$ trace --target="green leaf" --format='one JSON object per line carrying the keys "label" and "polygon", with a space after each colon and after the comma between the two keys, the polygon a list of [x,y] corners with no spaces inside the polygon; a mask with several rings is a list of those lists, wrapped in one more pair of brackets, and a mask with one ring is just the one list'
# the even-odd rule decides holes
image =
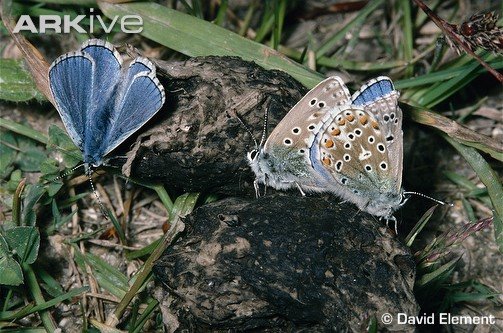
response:
{"label": "green leaf", "polygon": [[6,189],[10,192],[15,192],[19,184],[22,179],[22,174],[21,170],[17,169],[11,173],[9,181],[7,183]]}
{"label": "green leaf", "polygon": [[23,274],[20,266],[18,262],[12,258],[9,249],[7,242],[1,232],[0,235],[0,285],[11,285],[15,286],[19,285],[23,283]]}
{"label": "green leaf", "polygon": [[295,62],[273,49],[256,42],[247,39],[235,33],[208,22],[175,10],[153,3],[138,2],[134,3],[114,4],[106,2],[99,2],[100,9],[109,17],[131,15],[140,15],[143,19],[143,30],[141,34],[150,39],[190,57],[201,56],[238,56],[247,61],[252,61],[267,69],[278,69],[286,72],[306,86],[312,88],[323,79],[321,75]]}
{"label": "green leaf", "polygon": [[33,264],[37,258],[40,245],[40,236],[39,232],[37,228],[32,226],[16,226],[5,231],[5,238],[12,252],[17,255],[21,263]]}
{"label": "green leaf", "polygon": [[12,164],[13,164],[16,158],[17,152],[14,148],[16,146],[16,142],[11,132],[1,131],[0,134],[0,178],[5,178],[11,173],[14,168]]}
{"label": "green leaf", "polygon": [[17,162],[21,170],[27,172],[40,172],[40,166],[47,157],[45,153],[38,148],[33,146],[17,155]]}
{"label": "green leaf", "polygon": [[184,217],[192,212],[196,204],[199,197],[199,193],[186,193],[179,196],[175,201],[172,211],[170,215],[171,219],[175,216]]}
{"label": "green leaf", "polygon": [[63,156],[64,161],[67,167],[71,168],[79,164],[82,160],[82,154],[79,148],[75,146],[75,145],[65,131],[57,126],[51,125],[49,128],[49,139],[47,145],[48,149],[54,149],[60,152]]}
{"label": "green leaf", "polygon": [[28,185],[25,190],[27,194],[24,200],[24,207],[22,213],[22,220],[25,225],[30,226],[35,225],[36,217],[36,212],[34,207],[46,192],[45,188],[39,185]]}
{"label": "green leaf", "polygon": [[22,60],[8,59],[0,59],[0,99],[17,102],[27,101],[32,99],[45,100],[45,98],[36,88],[36,86],[30,74],[23,66]]}
{"label": "green leaf", "polygon": [[59,175],[59,170],[54,159],[48,158],[42,162],[40,166],[40,170],[43,174],[41,178],[47,181],[46,186],[47,192],[50,198],[56,195],[63,185],[62,179],[56,179]]}

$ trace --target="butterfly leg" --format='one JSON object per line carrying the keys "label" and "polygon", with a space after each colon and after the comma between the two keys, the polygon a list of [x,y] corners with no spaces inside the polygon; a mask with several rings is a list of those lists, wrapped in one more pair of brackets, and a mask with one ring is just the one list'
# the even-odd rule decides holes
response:
{"label": "butterfly leg", "polygon": [[295,183],[295,184],[300,192],[302,196],[306,196],[305,192],[303,191],[300,185],[296,182]]}
{"label": "butterfly leg", "polygon": [[397,220],[395,216],[390,216],[392,217],[385,217],[386,221],[386,225],[389,229],[389,221],[392,221],[394,224],[394,230],[396,235],[398,235],[397,224]]}
{"label": "butterfly leg", "polygon": [[258,181],[256,178],[253,183],[255,191],[256,197],[257,198],[261,197],[260,196],[259,187]]}

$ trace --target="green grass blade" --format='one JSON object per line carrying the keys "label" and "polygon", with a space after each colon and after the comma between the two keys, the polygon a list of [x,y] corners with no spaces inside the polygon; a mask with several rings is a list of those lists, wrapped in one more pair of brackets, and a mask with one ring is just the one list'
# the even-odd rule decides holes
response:
{"label": "green grass blade", "polygon": [[220,4],[220,6],[218,10],[217,16],[215,20],[215,24],[219,26],[223,26],[225,19],[226,13],[228,6],[228,0],[222,0]]}
{"label": "green grass blade", "polygon": [[4,118],[0,118],[0,127],[25,136],[41,143],[46,144],[48,140],[46,136],[30,127],[26,126]]}
{"label": "green grass blade", "polygon": [[366,5],[358,14],[355,18],[344,27],[326,41],[315,51],[317,60],[318,59],[325,55],[338,43],[342,40],[351,29],[359,25],[363,24],[367,17],[369,15],[377,9],[383,2],[383,0],[373,0]]}
{"label": "green grass blade", "polygon": [[[331,58],[323,56],[317,60],[317,65],[332,68],[339,68],[341,67],[347,70],[358,71],[380,71],[403,67],[407,65],[404,61],[400,60],[396,60],[371,62],[361,62],[342,59],[338,57],[333,57]],[[280,46],[279,48],[280,52],[297,61],[301,62],[304,60],[307,49],[300,51]]]}
{"label": "green grass blade", "polygon": [[459,258],[455,259],[453,259],[445,264],[439,267],[431,273],[427,273],[421,276],[416,282],[416,287],[423,287],[428,284],[437,281],[438,279],[442,279],[442,277],[448,276],[454,270],[455,266],[459,260]]}
{"label": "green grass blade", "polygon": [[[417,98],[417,103],[428,108],[431,108],[443,101],[466,85],[468,84],[478,76],[477,70],[481,67],[480,63],[473,59],[467,67],[466,71],[462,72],[457,76],[452,78],[445,82],[441,82],[430,87],[427,92],[418,97]],[[486,56],[481,57],[487,62],[494,57],[487,53]]]}
{"label": "green grass blade", "polygon": [[76,288],[71,290],[48,301],[38,304],[34,306],[25,307],[21,310],[13,313],[10,310],[8,316],[0,316],[0,320],[11,320],[18,319],[39,311],[43,311],[48,309],[64,301],[75,297],[89,290],[89,287],[85,286],[85,287]]}
{"label": "green grass blade", "polygon": [[[460,75],[467,72],[471,69],[471,65],[464,65],[459,67],[436,71],[436,72],[423,75],[412,78],[400,80],[394,82],[396,89],[401,90],[407,88],[417,87],[430,84],[436,83],[440,81],[446,81],[452,78],[458,77]],[[499,69],[503,68],[503,60],[494,59],[493,61],[488,61],[492,68]],[[479,75],[487,71],[482,67],[478,67],[475,73]],[[404,96],[411,95],[406,93]]]}
{"label": "green grass blade", "polygon": [[434,205],[436,206],[431,207],[428,211],[424,213],[420,220],[417,222],[413,228],[405,238],[405,242],[408,247],[411,247],[414,241],[417,236],[426,225],[427,223],[430,219],[434,212],[434,211],[438,205]]}
{"label": "green grass blade", "polygon": [[199,56],[238,56],[247,61],[253,61],[267,69],[276,69],[285,71],[307,87],[314,87],[323,77],[319,74],[295,62],[273,49],[250,40],[216,25],[169,8],[153,3],[112,4],[101,2],[100,7],[107,17],[131,15],[140,15],[143,19],[143,28],[142,35],[148,38],[188,56],[192,57]]}
{"label": "green grass blade", "polygon": [[[403,17],[403,38],[404,36],[403,45],[403,53],[404,59],[407,63],[411,63],[413,58],[413,44],[414,40],[413,35],[413,29],[411,13],[411,4],[409,0],[400,0],[400,6],[402,7]],[[409,77],[413,76],[413,71],[414,69],[412,65],[409,65],[406,70],[406,76]]]}
{"label": "green grass blade", "polygon": [[503,187],[498,176],[481,155],[473,148],[465,146],[459,143],[446,135],[444,135],[444,139],[448,141],[465,159],[475,171],[482,182],[487,188],[493,207],[494,216],[495,238],[501,252],[503,252],[503,224],[502,220],[503,214]]}

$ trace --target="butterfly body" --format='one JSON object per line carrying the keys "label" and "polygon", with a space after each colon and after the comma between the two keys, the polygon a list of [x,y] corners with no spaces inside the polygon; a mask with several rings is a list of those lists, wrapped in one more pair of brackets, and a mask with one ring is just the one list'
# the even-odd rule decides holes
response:
{"label": "butterfly body", "polygon": [[303,192],[329,192],[354,203],[362,210],[379,217],[391,218],[394,211],[399,208],[403,201],[403,191],[401,187],[402,147],[401,112],[397,103],[399,94],[394,88],[390,79],[383,77],[370,81],[351,97],[346,87],[338,77],[332,77],[322,82],[308,93],[285,117],[273,131],[262,147],[248,155],[250,165],[257,177],[255,181],[277,189],[299,188]]}
{"label": "butterfly body", "polygon": [[165,93],[155,74],[155,67],[148,59],[141,57],[134,59],[127,67],[123,67],[123,60],[112,44],[101,40],[91,39],[84,43],[79,51],[72,52],[62,55],[54,61],[49,70],[49,77],[50,87],[59,113],[70,137],[77,147],[82,151],[85,168],[101,166],[106,156],[133,133],[141,127],[159,111],[165,100]]}

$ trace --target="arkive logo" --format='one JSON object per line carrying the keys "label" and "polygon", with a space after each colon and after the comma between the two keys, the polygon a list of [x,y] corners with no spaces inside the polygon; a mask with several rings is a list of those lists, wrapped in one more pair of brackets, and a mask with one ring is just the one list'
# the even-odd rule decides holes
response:
{"label": "arkive logo", "polygon": [[[101,15],[92,15],[94,8],[90,8],[90,16],[84,15],[78,15],[72,18],[71,15],[39,15],[38,28],[29,15],[21,15],[19,18],[13,31],[14,33],[18,33],[22,31],[28,31],[32,33],[46,33],[50,32],[57,33],[70,33],[72,29],[76,32],[81,33],[93,33],[96,24],[102,28],[105,33],[110,33],[114,27],[118,24],[121,31],[125,33],[140,33],[143,29],[143,20],[141,16],[135,15],[114,16],[109,24],[107,24]],[[80,24],[86,17],[89,21],[89,31],[86,31]]]}

